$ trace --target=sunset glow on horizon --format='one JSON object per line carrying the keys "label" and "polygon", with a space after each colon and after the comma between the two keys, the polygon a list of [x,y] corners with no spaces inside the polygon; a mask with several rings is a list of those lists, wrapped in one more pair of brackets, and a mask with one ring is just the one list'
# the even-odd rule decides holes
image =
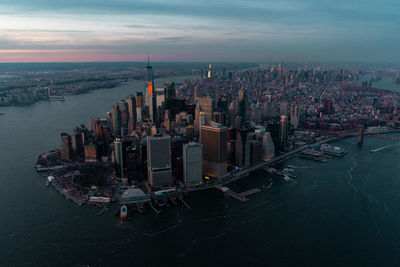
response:
{"label": "sunset glow on horizon", "polygon": [[384,0],[379,2],[368,0],[362,5],[356,0],[350,0],[342,3],[315,0],[251,1],[238,0],[232,1],[214,1],[206,0],[201,2],[177,0],[165,2],[159,0],[139,1],[124,0],[113,2],[102,0],[95,1],[21,0],[4,0],[0,5],[0,62],[55,62],[116,61],[131,61],[142,60],[148,52],[155,60],[184,61],[258,61],[263,60],[353,62],[400,62],[400,54],[397,47],[400,42],[400,19],[395,8],[400,2],[393,0]]}
{"label": "sunset glow on horizon", "polygon": [[[0,50],[1,63],[39,63],[62,62],[104,62],[143,61],[147,54],[121,54],[115,55],[112,51],[92,50]],[[157,55],[152,55],[152,59],[156,61],[176,60],[179,61],[179,57],[172,58],[167,56]]]}

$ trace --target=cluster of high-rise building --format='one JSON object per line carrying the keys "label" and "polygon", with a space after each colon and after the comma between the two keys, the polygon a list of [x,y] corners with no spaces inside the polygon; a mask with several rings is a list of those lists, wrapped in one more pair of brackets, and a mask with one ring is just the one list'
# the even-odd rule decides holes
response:
{"label": "cluster of high-rise building", "polygon": [[292,150],[297,146],[315,141],[318,131],[332,132],[358,128],[360,124],[373,126],[382,122],[386,113],[392,112],[390,119],[395,120],[393,114],[397,114],[398,96],[379,102],[376,91],[361,91],[354,83],[354,76],[349,72],[302,68],[288,70],[284,65],[269,68],[226,73],[225,69],[214,69],[211,64],[198,80],[188,80],[176,90],[174,82],[167,82],[161,87],[156,87],[152,67],[149,62],[145,68],[146,73],[144,90],[115,103],[104,119],[89,119],[89,130],[82,126],[75,128],[73,134],[62,134],[62,156],[66,161],[81,160],[88,162],[103,162],[114,164],[116,175],[127,182],[145,182],[151,188],[157,189],[178,186],[189,186],[201,183],[205,180],[223,178],[233,171],[249,168],[262,162],[270,160],[276,155]]}

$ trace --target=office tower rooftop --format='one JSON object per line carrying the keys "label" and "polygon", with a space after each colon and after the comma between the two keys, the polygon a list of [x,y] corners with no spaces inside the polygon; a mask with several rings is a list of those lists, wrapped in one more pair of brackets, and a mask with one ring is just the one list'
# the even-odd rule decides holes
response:
{"label": "office tower rooftop", "polygon": [[225,175],[227,171],[227,128],[219,124],[212,122],[210,126],[201,125],[201,134],[200,136],[203,147],[203,168],[204,174],[214,177],[221,177]]}
{"label": "office tower rooftop", "polygon": [[183,176],[185,184],[199,184],[202,180],[202,145],[198,143],[191,142],[187,144],[184,144],[183,149]]}
{"label": "office tower rooftop", "polygon": [[168,136],[149,136],[146,140],[147,152],[147,156],[148,178],[149,184],[154,188],[168,187],[172,185],[171,160],[171,138]]}

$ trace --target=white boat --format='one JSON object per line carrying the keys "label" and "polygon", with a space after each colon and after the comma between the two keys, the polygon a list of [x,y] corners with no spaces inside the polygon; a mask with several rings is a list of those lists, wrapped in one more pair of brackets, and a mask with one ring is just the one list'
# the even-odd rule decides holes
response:
{"label": "white boat", "polygon": [[121,205],[120,210],[120,217],[121,221],[123,221],[127,219],[127,214],[128,212],[127,205]]}
{"label": "white boat", "polygon": [[52,181],[54,180],[54,176],[48,176],[47,178],[46,185],[47,187],[51,185]]}

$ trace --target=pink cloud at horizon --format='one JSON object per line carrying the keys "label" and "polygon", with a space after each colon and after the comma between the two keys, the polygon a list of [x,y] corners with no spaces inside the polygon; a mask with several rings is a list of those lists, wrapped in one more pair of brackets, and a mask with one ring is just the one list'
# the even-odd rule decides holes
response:
{"label": "pink cloud at horizon", "polygon": [[[109,62],[132,61],[144,61],[146,58],[146,53],[135,54],[129,53],[116,53],[115,51],[103,50],[0,50],[0,63],[38,63],[61,62]],[[150,54],[152,61],[184,61],[188,59],[181,55],[172,55]]]}

